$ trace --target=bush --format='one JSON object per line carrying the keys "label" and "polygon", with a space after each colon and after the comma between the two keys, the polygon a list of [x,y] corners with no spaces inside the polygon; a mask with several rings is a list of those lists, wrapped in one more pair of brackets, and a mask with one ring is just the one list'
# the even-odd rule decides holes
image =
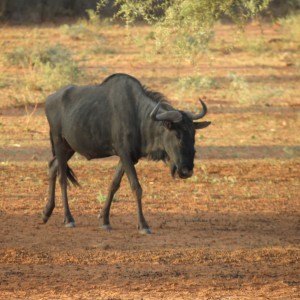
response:
{"label": "bush", "polygon": [[46,90],[54,90],[62,86],[67,84],[76,82],[81,77],[82,73],[79,68],[78,64],[72,57],[72,53],[66,48],[58,44],[57,45],[47,48],[44,50],[38,50],[34,55],[34,63],[35,61],[34,69],[38,74],[37,79],[35,83],[37,89]]}
{"label": "bush", "polygon": [[211,77],[203,76],[187,76],[189,77],[184,77],[180,79],[178,83],[179,87],[183,90],[196,91],[202,89],[207,89],[218,88],[219,85],[218,84],[217,80]]}
{"label": "bush", "polygon": [[37,50],[34,54],[34,61],[37,63],[44,64],[44,65],[48,64],[53,67],[55,67],[66,64],[67,63],[71,60],[72,60],[72,55],[70,51],[66,48],[58,44],[57,45],[47,48],[44,50]]}
{"label": "bush", "polygon": [[32,60],[31,52],[30,49],[27,49],[20,47],[18,48],[17,48],[13,51],[4,55],[4,57],[6,65],[10,66],[14,66],[27,67],[31,64]]}
{"label": "bush", "polygon": [[42,63],[37,65],[36,68],[37,73],[33,81],[31,82],[32,88],[44,91],[54,91],[60,87],[68,84],[77,82],[80,77],[81,77],[82,73],[75,61],[70,60],[62,64],[57,64],[54,68],[49,62],[44,64]]}
{"label": "bush", "polygon": [[[123,18],[128,25],[141,18],[150,23],[155,23],[156,27],[156,32],[155,36],[157,43],[157,47],[160,52],[166,50],[180,56],[189,57],[193,58],[196,54],[207,50],[208,44],[213,36],[213,25],[224,16],[228,17],[240,26],[242,26],[248,20],[267,9],[271,0],[253,0],[249,1],[229,0],[168,0],[164,1],[156,0],[116,0],[115,4],[118,8],[117,17]],[[101,6],[104,6],[107,0],[100,0],[98,7],[101,11]]]}
{"label": "bush", "polygon": [[49,91],[55,90],[61,86],[74,82],[77,82],[83,74],[79,67],[77,62],[73,58],[70,50],[59,44],[53,46],[44,48],[41,47],[33,49],[18,48],[6,55],[6,63],[11,65],[28,68],[28,72],[26,72],[25,79],[27,87],[32,90]]}
{"label": "bush", "polygon": [[94,34],[82,23],[78,23],[71,25],[65,24],[60,27],[60,30],[62,34],[68,36],[72,39],[77,40],[83,39],[92,35]]}

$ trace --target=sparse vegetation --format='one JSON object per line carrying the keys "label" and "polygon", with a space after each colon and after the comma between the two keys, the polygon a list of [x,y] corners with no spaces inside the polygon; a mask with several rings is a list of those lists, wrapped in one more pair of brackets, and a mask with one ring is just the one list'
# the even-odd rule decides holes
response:
{"label": "sparse vegetation", "polygon": [[26,49],[22,47],[17,47],[17,48],[10,52],[4,54],[4,60],[7,66],[12,66],[27,67],[31,65],[32,63],[32,55],[30,49]]}
{"label": "sparse vegetation", "polygon": [[300,15],[298,14],[292,14],[278,20],[279,24],[284,27],[285,33],[285,38],[287,38],[291,41],[300,41]]}
{"label": "sparse vegetation", "polygon": [[[189,56],[192,60],[198,53],[207,51],[209,43],[212,39],[214,35],[213,26],[222,17],[226,16],[232,20],[241,28],[246,22],[268,8],[270,0],[248,1],[237,1],[233,3],[231,0],[218,0],[214,1],[206,0],[199,1],[189,0],[163,1],[149,0],[145,1],[127,0],[118,0],[114,2],[118,10],[115,16],[125,20],[127,25],[132,24],[140,17],[151,24],[155,24],[155,38],[158,51],[162,52],[166,50],[181,57]],[[98,12],[108,2],[104,0],[100,0],[98,4]]]}
{"label": "sparse vegetation", "polygon": [[[63,85],[71,83],[84,83],[99,82],[109,73],[122,71],[124,62],[129,62],[140,75],[151,79],[157,76],[155,66],[163,67],[172,64],[173,72],[164,75],[167,81],[165,93],[171,97],[180,98],[198,98],[206,94],[221,99],[235,101],[240,105],[270,105],[285,98],[294,101],[297,97],[297,92],[292,83],[284,82],[276,83],[281,75],[278,69],[273,68],[274,65],[284,64],[291,67],[290,71],[298,77],[300,68],[300,60],[297,51],[297,34],[288,35],[283,38],[271,38],[266,36],[260,25],[256,35],[243,34],[223,36],[221,42],[218,32],[218,28],[214,29],[214,35],[210,41],[205,54],[198,52],[192,61],[188,58],[181,59],[176,52],[168,52],[156,37],[156,28],[127,28],[125,35],[108,38],[106,33],[114,31],[114,25],[99,26],[102,21],[96,21],[95,12],[89,11],[90,20],[60,27],[56,32],[56,43],[44,44],[43,39],[43,29],[36,29],[27,40],[31,42],[26,47],[18,43],[8,51],[8,47],[3,47],[3,54],[0,60],[9,69],[19,68],[21,72],[8,81],[1,79],[0,89],[13,85],[15,89],[7,90],[9,99],[13,103],[19,105],[23,103],[34,103],[42,101],[47,94]],[[296,32],[298,18],[294,16],[281,21],[279,34],[288,32],[293,26]],[[257,75],[250,70],[255,65],[259,65],[267,71],[268,82],[257,81],[250,79]],[[151,64],[151,68],[139,69],[138,64],[142,59],[147,66]],[[215,70],[221,64],[221,72]],[[163,47],[164,51],[160,52],[159,47]],[[234,67],[223,67],[227,64]],[[74,36],[69,39],[65,36]],[[196,104],[191,109],[196,109]],[[246,69],[248,74],[243,73]]]}
{"label": "sparse vegetation", "polygon": [[[193,299],[230,297],[249,298],[298,298],[299,270],[295,267],[299,259],[299,203],[300,137],[297,131],[299,124],[299,43],[287,34],[285,25],[253,23],[245,28],[246,43],[237,37],[236,26],[217,24],[206,51],[197,54],[197,59],[182,58],[166,48],[156,52],[158,43],[153,28],[146,25],[126,28],[117,24],[99,26],[90,21],[81,22],[91,33],[75,39],[62,32],[60,27],[1,27],[0,56],[0,177],[1,195],[0,199],[2,239],[1,244],[1,266],[5,272],[0,277],[2,298],[26,298],[42,299],[48,296],[62,299],[74,296],[80,298],[118,297],[137,299],[149,295],[154,298],[189,298]],[[76,153],[70,163],[83,188],[70,190],[69,199],[79,226],[72,232],[61,225],[62,201],[58,190],[56,208],[51,221],[40,226],[40,214],[47,195],[47,162],[51,157],[48,126],[42,103],[46,97],[64,83],[99,84],[106,76],[116,72],[125,72],[135,76],[152,89],[164,93],[176,108],[198,112],[200,108],[197,98],[202,97],[208,107],[207,121],[212,121],[212,125],[196,135],[196,157],[193,177],[187,180],[171,179],[170,170],[162,163],[141,161],[136,168],[143,188],[145,211],[153,227],[153,235],[149,237],[138,236],[136,232],[136,201],[125,175],[117,196],[122,200],[112,206],[111,223],[114,229],[111,233],[98,229],[97,216],[104,203],[117,163],[115,158],[88,162]],[[251,46],[262,34],[265,45]]]}
{"label": "sparse vegetation", "polygon": [[5,74],[0,74],[0,89],[7,88],[9,84],[8,85],[8,81],[7,78],[3,75]]}
{"label": "sparse vegetation", "polygon": [[5,62],[7,66],[19,67],[24,69],[24,75],[22,79],[22,82],[17,84],[17,89],[24,89],[20,98],[19,94],[15,99],[15,104],[30,103],[32,100],[29,94],[32,92],[37,91],[43,93],[43,94],[48,93],[64,85],[71,83],[76,83],[82,77],[83,72],[79,67],[77,61],[73,57],[71,51],[67,48],[59,44],[53,46],[45,47],[42,45],[36,46],[31,49],[19,48],[5,54]]}
{"label": "sparse vegetation", "polygon": [[96,202],[100,203],[104,203],[106,200],[106,196],[100,191],[97,196],[96,198]]}
{"label": "sparse vegetation", "polygon": [[13,66],[27,68],[25,67],[33,68],[41,65],[45,65],[50,64],[48,65],[54,68],[64,64],[66,64],[72,60],[72,54],[70,50],[60,44],[56,44],[56,45],[48,47],[44,45],[39,45],[35,47],[31,48],[17,48],[12,51],[5,54],[5,58],[6,66]]}
{"label": "sparse vegetation", "polygon": [[79,22],[71,25],[65,24],[60,27],[60,32],[64,35],[69,37],[72,39],[77,40],[86,39],[92,37],[94,34],[91,30],[87,28],[86,24],[84,24],[83,22]]}
{"label": "sparse vegetation", "polygon": [[179,89],[180,89],[185,92],[188,91],[193,92],[205,89],[203,90],[215,89],[219,87],[217,80],[215,78],[206,76],[190,76],[186,77],[183,77],[179,79],[178,84]]}
{"label": "sparse vegetation", "polygon": [[[105,203],[107,196],[108,195],[103,194],[101,190],[100,190],[96,198],[96,202],[99,203]],[[115,202],[117,202],[118,201],[116,197],[114,197],[112,201]]]}

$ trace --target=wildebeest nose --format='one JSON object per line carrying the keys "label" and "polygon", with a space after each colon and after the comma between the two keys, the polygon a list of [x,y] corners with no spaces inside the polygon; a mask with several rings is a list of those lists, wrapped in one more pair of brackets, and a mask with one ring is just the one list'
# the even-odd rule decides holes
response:
{"label": "wildebeest nose", "polygon": [[192,176],[193,174],[193,170],[191,170],[187,168],[183,168],[181,171],[181,172],[183,176],[183,177],[187,178]]}

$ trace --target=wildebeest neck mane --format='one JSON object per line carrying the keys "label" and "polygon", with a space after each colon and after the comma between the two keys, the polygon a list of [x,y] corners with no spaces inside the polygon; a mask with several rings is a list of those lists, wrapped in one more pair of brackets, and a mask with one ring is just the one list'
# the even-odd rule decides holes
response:
{"label": "wildebeest neck mane", "polygon": [[112,79],[118,77],[123,77],[125,76],[136,82],[141,88],[147,97],[151,99],[152,101],[156,103],[161,102],[161,107],[166,110],[171,110],[175,109],[171,106],[169,101],[167,97],[163,94],[159,92],[153,90],[146,86],[141,84],[137,79],[127,74],[120,73],[116,73],[109,76],[105,79],[104,80],[100,85],[102,85],[106,83]]}
{"label": "wildebeest neck mane", "polygon": [[146,86],[142,86],[142,87],[144,91],[147,96],[148,97],[156,103],[161,102],[161,106],[165,109],[168,110],[172,109],[171,105],[170,105],[169,101],[166,97],[166,96],[159,92],[154,91],[149,88]]}

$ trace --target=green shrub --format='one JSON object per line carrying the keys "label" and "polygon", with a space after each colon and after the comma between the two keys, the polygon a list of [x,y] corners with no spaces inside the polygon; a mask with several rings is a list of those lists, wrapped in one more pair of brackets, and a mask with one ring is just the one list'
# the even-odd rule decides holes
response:
{"label": "green shrub", "polygon": [[0,89],[5,88],[8,86],[9,86],[9,84],[7,78],[4,76],[5,75],[0,73]]}
{"label": "green shrub", "polygon": [[298,42],[300,41],[300,16],[299,14],[297,15],[290,15],[286,17],[279,20],[279,22],[283,27],[286,32],[287,36],[290,40],[294,40]]}
{"label": "green shrub", "polygon": [[44,48],[40,46],[34,49],[29,49],[27,50],[18,48],[10,53],[7,54],[7,62],[13,63],[15,66],[26,67],[29,69],[24,78],[27,89],[31,90],[46,91],[52,91],[66,84],[77,82],[82,75],[82,71],[80,69],[77,62],[73,59],[71,51],[65,47],[59,44]]}
{"label": "green shrub", "polygon": [[76,23],[78,24],[73,24],[71,25],[65,24],[60,27],[60,32],[64,35],[68,36],[73,39],[78,40],[86,38],[84,37],[89,37],[93,35],[93,33],[92,31],[88,29],[86,25],[82,23]]}
{"label": "green shrub", "polygon": [[189,77],[184,77],[180,79],[179,78],[178,85],[179,87],[184,90],[189,90],[189,91],[193,90],[206,89],[215,89],[219,87],[217,80],[215,78],[204,76],[187,76]]}
{"label": "green shrub", "polygon": [[36,68],[37,74],[31,83],[32,88],[39,90],[46,91],[54,91],[60,87],[68,84],[77,82],[82,75],[82,73],[76,62],[72,60],[69,60],[62,64],[59,64],[54,67],[49,63],[42,63],[37,65]]}
{"label": "green shrub", "polygon": [[66,48],[58,44],[42,50],[40,49],[34,53],[34,70],[36,74],[35,78],[33,78],[32,87],[36,89],[49,91],[54,90],[64,85],[77,82],[80,78],[82,76],[82,72],[79,67],[77,61],[73,60],[72,54],[69,49]]}
{"label": "green shrub", "polygon": [[32,53],[30,49],[26,49],[22,47],[19,47],[10,52],[5,54],[4,55],[5,64],[9,66],[15,66],[28,67],[32,62]]}
{"label": "green shrub", "polygon": [[230,82],[230,89],[237,91],[248,91],[248,84],[244,77],[240,76],[235,73],[229,73],[228,76],[228,78]]}
{"label": "green shrub", "polygon": [[30,67],[41,64],[49,64],[54,67],[65,63],[72,60],[72,53],[66,48],[59,44],[52,46],[44,49],[41,45],[38,47],[32,49],[28,48],[27,49],[23,48],[17,48],[10,52],[5,54],[5,58],[6,64],[15,66],[24,67]]}
{"label": "green shrub", "polygon": [[229,73],[228,75],[229,83],[229,87],[227,91],[226,96],[234,99],[240,104],[253,105],[270,105],[274,99],[281,97],[284,93],[284,90],[280,87],[270,87],[263,84],[256,84],[253,88],[251,85],[243,76],[240,76],[235,73]]}
{"label": "green shrub", "polygon": [[[214,24],[225,16],[233,21],[241,27],[250,19],[267,9],[271,0],[258,0],[244,1],[222,0],[169,0],[165,1],[149,0],[115,0],[114,2],[117,9],[116,17],[123,18],[128,26],[138,19],[144,19],[149,23],[156,24],[155,38],[159,52],[166,51],[175,55],[193,59],[196,54],[207,50],[208,44],[213,36],[213,28]],[[98,7],[99,12],[108,0],[99,0]]]}
{"label": "green shrub", "polygon": [[72,60],[72,54],[68,49],[64,47],[59,44],[57,44],[57,45],[49,47],[44,50],[40,50],[40,49],[33,54],[35,63],[45,64],[44,65],[48,64],[53,67],[55,67],[66,64],[67,63]]}

